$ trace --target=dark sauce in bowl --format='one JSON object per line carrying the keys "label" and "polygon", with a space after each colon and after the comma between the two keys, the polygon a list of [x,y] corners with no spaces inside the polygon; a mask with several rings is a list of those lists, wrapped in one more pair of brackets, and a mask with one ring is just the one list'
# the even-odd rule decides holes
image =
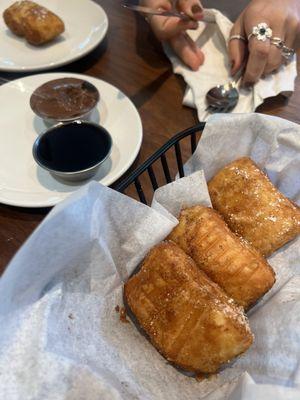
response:
{"label": "dark sauce in bowl", "polygon": [[38,164],[51,172],[56,171],[64,173],[73,173],[85,170],[93,167],[101,163],[107,158],[110,153],[112,145],[112,141],[110,135],[104,128],[92,123],[77,121],[58,125],[50,129],[40,136],[36,141],[33,148],[33,154]]}

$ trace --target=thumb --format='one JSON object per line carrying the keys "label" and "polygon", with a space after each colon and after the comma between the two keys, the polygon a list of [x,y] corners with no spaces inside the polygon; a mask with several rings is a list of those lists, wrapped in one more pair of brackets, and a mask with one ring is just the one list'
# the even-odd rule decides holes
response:
{"label": "thumb", "polygon": [[244,41],[236,39],[230,41],[228,48],[229,53],[229,57],[231,64],[231,75],[235,75],[238,72],[242,65],[245,59],[247,53],[247,49],[246,44]]}
{"label": "thumb", "polygon": [[177,7],[179,11],[183,12],[195,20],[198,21],[203,19],[203,7],[200,1],[198,0],[178,0],[177,3]]}
{"label": "thumb", "polygon": [[185,33],[182,33],[172,38],[171,38],[169,42],[174,51],[180,59],[194,71],[197,71],[204,61],[204,55],[201,50],[197,47],[196,43]]}
{"label": "thumb", "polygon": [[[231,75],[235,75],[237,71],[241,68],[247,54],[247,43],[240,39],[234,39],[230,40],[228,46],[229,58],[231,65]],[[240,35],[246,38],[243,23],[243,16],[241,15],[237,20],[234,25],[231,31],[230,36],[236,35]]]}

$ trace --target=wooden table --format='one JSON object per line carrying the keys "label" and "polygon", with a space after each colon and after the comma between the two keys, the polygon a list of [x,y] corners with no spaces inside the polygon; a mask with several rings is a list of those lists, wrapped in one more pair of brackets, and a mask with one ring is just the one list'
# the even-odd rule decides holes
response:
{"label": "wooden table", "polygon": [[[182,78],[174,75],[169,62],[165,56],[159,43],[155,40],[143,18],[135,15],[120,7],[119,2],[111,0],[97,0],[107,12],[110,24],[108,34],[104,42],[89,55],[79,61],[58,70],[63,71],[82,73],[100,78],[116,86],[131,98],[138,109],[142,119],[144,131],[144,137],[141,151],[133,167],[144,161],[174,134],[197,123],[197,116],[194,110],[182,106],[182,99],[185,87]],[[49,209],[24,209],[0,205],[0,274],[15,253],[49,211]],[[282,117],[300,123],[300,77],[296,83],[296,90],[294,94],[288,101],[280,97],[269,99],[258,111]],[[18,77],[19,75],[0,74],[5,78],[10,79]]]}

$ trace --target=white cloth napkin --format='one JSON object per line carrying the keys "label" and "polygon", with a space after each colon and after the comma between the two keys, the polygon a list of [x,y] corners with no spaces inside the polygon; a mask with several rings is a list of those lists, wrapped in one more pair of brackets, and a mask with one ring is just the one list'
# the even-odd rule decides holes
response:
{"label": "white cloth napkin", "polygon": [[[165,46],[165,51],[173,65],[174,73],[182,75],[187,84],[187,88],[183,100],[183,104],[197,109],[199,121],[206,121],[210,114],[206,111],[207,105],[205,99],[207,91],[216,85],[228,82],[230,79],[230,64],[227,49],[227,44],[231,28],[233,24],[227,17],[217,10],[213,9],[207,9],[205,16],[205,20],[210,22],[200,22],[197,30],[188,32],[191,37],[203,51],[205,55],[205,63],[195,72],[186,67],[168,46]],[[266,98],[278,95],[280,93],[289,96],[294,90],[294,82],[297,74],[296,63],[296,57],[286,66],[282,66],[276,74],[270,74],[266,78],[262,79],[251,89],[240,89],[240,101],[232,112],[235,113],[242,113],[253,112]]]}

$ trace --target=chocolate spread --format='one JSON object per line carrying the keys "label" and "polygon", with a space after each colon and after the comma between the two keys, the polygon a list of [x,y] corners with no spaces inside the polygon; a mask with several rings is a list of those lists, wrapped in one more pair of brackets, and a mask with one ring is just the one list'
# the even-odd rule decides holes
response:
{"label": "chocolate spread", "polygon": [[84,80],[73,78],[63,78],[50,81],[42,85],[34,91],[30,99],[30,105],[33,111],[40,117],[45,118],[59,120],[66,120],[78,118],[86,114],[94,108],[99,100],[99,93],[95,86]]}

